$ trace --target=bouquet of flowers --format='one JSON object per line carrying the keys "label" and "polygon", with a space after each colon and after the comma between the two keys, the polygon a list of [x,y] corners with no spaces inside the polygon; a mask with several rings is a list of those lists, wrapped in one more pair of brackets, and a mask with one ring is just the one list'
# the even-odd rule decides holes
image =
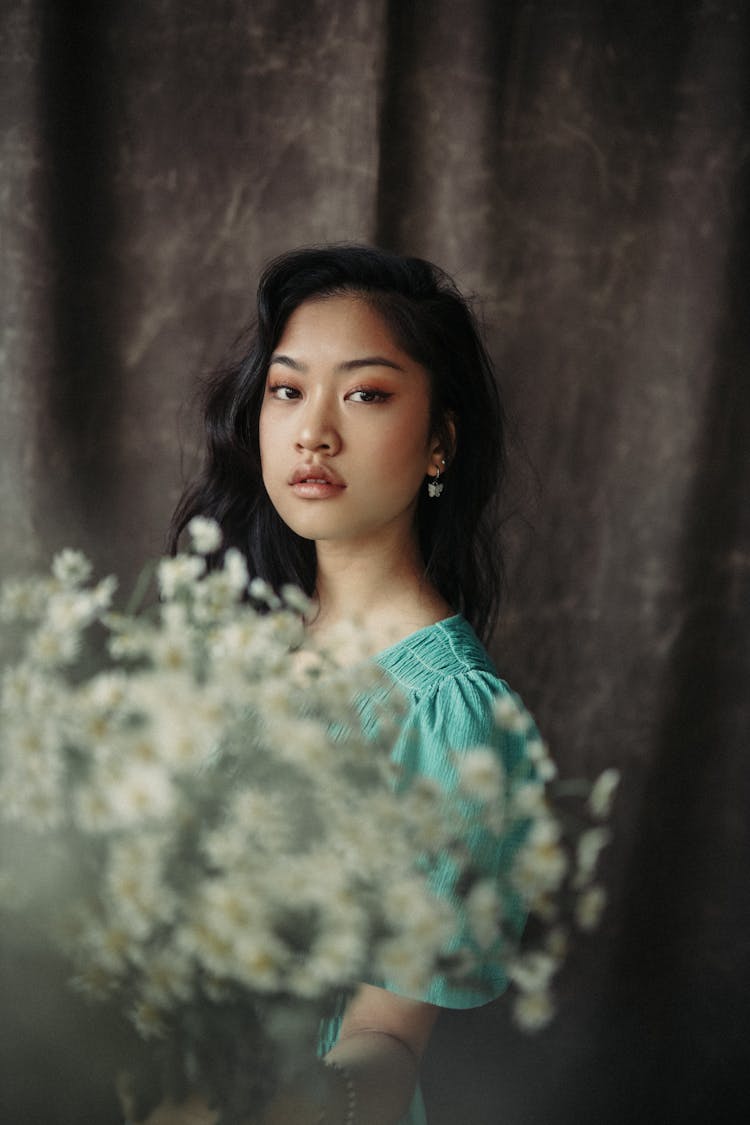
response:
{"label": "bouquet of flowers", "polygon": [[[426,780],[400,788],[389,758],[401,717],[390,692],[375,732],[362,730],[358,699],[376,694],[383,675],[353,629],[333,651],[309,645],[302,625],[308,602],[298,590],[286,587],[279,598],[263,581],[250,579],[241,554],[228,549],[220,566],[207,565],[221,545],[218,526],[199,517],[191,523],[192,550],[155,565],[159,599],[143,610],[143,581],[128,612],[114,612],[115,579],[92,582],[90,562],[68,549],[55,557],[51,575],[6,582],[0,608],[16,650],[1,676],[0,809],[24,847],[10,850],[2,877],[6,902],[38,906],[42,880],[59,939],[74,964],[74,984],[93,999],[120,1006],[153,1048],[161,1086],[139,1086],[137,1112],[144,1116],[164,1092],[177,1100],[190,1088],[200,1090],[230,1124],[261,1108],[275,1086],[315,1053],[319,1022],[359,980],[388,980],[408,994],[439,972],[459,982],[471,978],[471,955],[445,952],[458,925],[469,928],[476,951],[499,950],[516,991],[515,1018],[527,1030],[546,1024],[553,1012],[550,984],[567,950],[561,911],[567,893],[574,894],[579,925],[596,925],[605,894],[593,881],[599,853],[610,837],[603,822],[571,834],[554,810],[555,768],[543,743],[533,738],[516,770],[504,770],[491,749],[479,747],[457,757],[461,800],[451,799]],[[517,846],[501,883],[478,870],[465,840],[479,822],[489,834],[516,833]],[[545,924],[538,949],[523,948],[503,918],[510,899],[537,913]],[[587,793],[592,820],[604,822],[618,776],[608,770]],[[430,861],[448,853],[455,868],[455,892],[449,899],[432,891]],[[513,696],[497,703],[497,725],[524,734],[533,724]]]}

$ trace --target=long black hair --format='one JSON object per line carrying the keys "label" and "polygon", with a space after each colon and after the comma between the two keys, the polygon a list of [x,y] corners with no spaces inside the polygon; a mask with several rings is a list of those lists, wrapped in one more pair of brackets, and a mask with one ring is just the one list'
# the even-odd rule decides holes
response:
{"label": "long black hair", "polygon": [[495,523],[496,499],[504,472],[504,417],[495,375],[470,306],[447,274],[429,262],[359,245],[338,245],[295,250],[272,260],[261,276],[257,297],[257,320],[245,353],[211,377],[205,387],[204,410],[207,447],[202,473],[186,490],[174,514],[169,532],[169,548],[176,551],[180,534],[194,514],[213,517],[223,529],[224,547],[235,546],[245,554],[252,575],[264,578],[275,588],[290,582],[313,595],[316,579],[315,543],[298,536],[278,517],[262,481],[259,445],[259,419],[269,362],[292,312],[307,299],[344,294],[357,294],[383,317],[399,346],[427,371],[430,378],[432,431],[448,452],[443,494],[429,499],[425,487],[419,496],[415,520],[427,578],[454,609],[463,613],[483,637],[490,633],[496,614],[503,571]]}

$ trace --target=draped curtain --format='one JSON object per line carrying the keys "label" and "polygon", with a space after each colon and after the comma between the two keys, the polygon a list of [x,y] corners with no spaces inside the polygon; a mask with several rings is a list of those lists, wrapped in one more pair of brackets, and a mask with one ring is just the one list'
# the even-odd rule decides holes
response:
{"label": "draped curtain", "polygon": [[[750,1036],[750,903],[748,869],[750,623],[749,130],[750,21],[744,0],[455,0],[107,0],[3,0],[0,5],[2,317],[0,518],[5,572],[42,566],[61,544],[80,545],[128,585],[144,559],[160,552],[170,511],[199,454],[193,391],[252,316],[254,282],[262,263],[288,247],[326,241],[361,240],[435,260],[473,294],[500,376],[512,430],[504,538],[509,578],[493,652],[501,672],[526,699],[566,775],[621,768],[623,780],[605,871],[611,901],[601,932],[578,942],[559,986],[560,1014],[551,1029],[530,1040],[513,1028],[505,1004],[442,1018],[425,1064],[426,1097],[433,1124],[508,1125],[745,1120]],[[3,1096],[6,1120],[62,1122],[118,1119],[89,1063],[85,1015],[72,1010],[30,941],[4,943]]]}

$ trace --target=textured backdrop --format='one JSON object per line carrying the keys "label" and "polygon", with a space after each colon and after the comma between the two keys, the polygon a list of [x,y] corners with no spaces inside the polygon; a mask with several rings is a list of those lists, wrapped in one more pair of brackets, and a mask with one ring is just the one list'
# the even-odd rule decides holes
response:
{"label": "textured backdrop", "polygon": [[[619,765],[625,779],[606,868],[613,899],[602,933],[580,943],[562,983],[562,1011],[554,1027],[533,1041],[518,1037],[503,1006],[444,1018],[426,1063],[426,1082],[433,1125],[498,1125],[742,1121],[748,1108],[750,923],[748,816],[750,792],[750,448],[748,167],[750,129],[748,5],[741,0],[499,2],[495,0],[255,0],[0,0],[2,321],[0,525],[7,571],[41,564],[63,543],[79,544],[126,578],[162,546],[163,529],[198,448],[191,394],[251,316],[254,280],[265,259],[296,244],[355,239],[433,258],[476,294],[516,429],[506,542],[510,570],[504,617],[493,647],[499,667],[532,707],[566,773]],[[117,1120],[93,1071],[85,1021],[30,945],[7,942],[4,956],[4,1120],[47,1124]]]}

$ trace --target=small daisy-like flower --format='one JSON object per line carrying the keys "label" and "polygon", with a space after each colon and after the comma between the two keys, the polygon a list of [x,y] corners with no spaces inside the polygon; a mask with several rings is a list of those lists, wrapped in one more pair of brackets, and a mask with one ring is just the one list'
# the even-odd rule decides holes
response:
{"label": "small daisy-like flower", "polygon": [[54,557],[52,567],[52,573],[59,583],[68,588],[75,588],[83,585],[90,578],[92,571],[92,564],[81,551],[68,548],[65,548]]}
{"label": "small daisy-like flower", "polygon": [[282,586],[281,592],[283,600],[286,606],[304,616],[310,613],[314,603],[299,587],[289,584]]}
{"label": "small daisy-like flower", "polygon": [[145,999],[136,1002],[131,1011],[131,1018],[139,1034],[146,1040],[157,1038],[164,1038],[167,1028],[164,1017],[164,1012],[154,1003]]}
{"label": "small daisy-like flower", "polygon": [[10,621],[23,620],[31,621],[39,618],[43,613],[46,603],[47,591],[42,584],[34,580],[26,580],[20,579],[4,581],[0,595],[0,620]]}
{"label": "small daisy-like flower", "polygon": [[177,798],[177,793],[167,770],[158,762],[132,761],[113,772],[108,785],[109,801],[114,822],[123,825],[133,824],[141,821],[158,820],[173,812]]}
{"label": "small daisy-like flower", "polygon": [[118,587],[118,581],[115,576],[110,575],[98,583],[90,592],[93,609],[98,614],[108,609],[111,605],[115,593]]}
{"label": "small daisy-like flower", "polygon": [[399,986],[406,994],[423,992],[429,978],[429,971],[426,967],[423,956],[415,948],[411,934],[380,941],[377,951],[376,965],[378,974],[384,979]]}
{"label": "small daisy-like flower", "polygon": [[125,704],[127,697],[127,677],[122,673],[117,671],[113,672],[106,671],[97,675],[88,683],[85,693],[85,701],[98,713],[105,713],[119,710]]}
{"label": "small daisy-like flower", "polygon": [[187,530],[190,536],[192,546],[195,551],[202,555],[208,555],[218,550],[222,542],[222,533],[219,524],[213,519],[198,515],[192,518],[187,525]]}
{"label": "small daisy-like flower", "polygon": [[557,766],[550,756],[547,746],[539,737],[528,740],[526,747],[528,756],[534,765],[537,776],[541,781],[546,782],[554,779],[557,775]]}
{"label": "small daisy-like flower", "polygon": [[264,604],[271,608],[277,608],[281,602],[268,582],[258,577],[254,577],[249,584],[249,592],[252,598],[259,602]]}
{"label": "small daisy-like flower", "polygon": [[534,1032],[548,1026],[554,1016],[555,1010],[551,994],[541,990],[533,992],[523,992],[516,998],[513,1009],[513,1018],[518,1027],[525,1031]]}
{"label": "small daisy-like flower", "polygon": [[488,949],[493,944],[499,935],[502,915],[502,906],[496,883],[492,880],[487,879],[480,881],[473,886],[466,899],[466,910],[469,924],[481,949]]}
{"label": "small daisy-like flower", "polygon": [[561,925],[551,927],[545,936],[544,943],[546,951],[561,964],[569,951],[570,943],[570,938],[567,930]]}
{"label": "small daisy-like flower", "polygon": [[278,988],[281,980],[285,979],[288,960],[288,954],[282,943],[267,927],[258,926],[257,921],[252,927],[238,931],[234,939],[232,955],[233,976],[247,986],[263,991],[273,991]]}
{"label": "small daisy-like flower", "polygon": [[524,843],[517,856],[513,871],[514,882],[526,899],[534,900],[541,894],[557,891],[568,870],[568,858],[560,842],[560,827],[552,818],[544,818],[534,822]]}
{"label": "small daisy-like flower", "polygon": [[493,704],[493,712],[496,723],[501,728],[510,732],[522,734],[529,730],[533,723],[531,716],[517,697],[511,693],[505,693],[497,696]]}
{"label": "small daisy-like flower", "polygon": [[91,596],[88,591],[63,590],[52,598],[49,603],[46,618],[47,627],[64,634],[73,631],[81,630],[92,621],[96,614],[96,607]]}
{"label": "small daisy-like flower", "polygon": [[157,577],[160,593],[164,599],[171,600],[188,590],[205,573],[206,565],[205,559],[199,556],[190,556],[182,554],[171,558],[165,558],[160,561],[157,570]]}
{"label": "small daisy-like flower", "polygon": [[549,952],[533,951],[516,958],[509,967],[508,972],[510,978],[524,993],[535,993],[547,990],[553,976],[560,969],[560,961]]}
{"label": "small daisy-like flower", "polygon": [[76,630],[63,632],[55,628],[43,627],[38,630],[30,640],[29,649],[29,656],[36,662],[49,668],[73,663],[80,651],[81,645],[80,633]]}
{"label": "small daisy-like flower", "polygon": [[606,893],[603,887],[595,885],[583,890],[576,903],[575,914],[576,922],[580,929],[587,931],[596,929],[600,922],[606,903]]}
{"label": "small daisy-like flower", "polygon": [[609,815],[614,797],[620,782],[621,776],[620,771],[614,768],[608,768],[603,771],[593,784],[588,800],[588,806],[591,813],[596,819],[604,819]]}
{"label": "small daisy-like flower", "polygon": [[522,816],[542,817],[549,814],[545,796],[544,786],[535,781],[523,783],[513,790],[513,801],[514,811]]}
{"label": "small daisy-like flower", "polygon": [[459,782],[462,792],[471,797],[488,802],[500,799],[503,793],[504,783],[504,770],[498,757],[491,749],[480,747],[458,755],[456,763],[459,776]]}
{"label": "small daisy-like flower", "polygon": [[590,881],[594,873],[601,852],[611,840],[611,834],[608,829],[601,827],[595,827],[584,832],[578,840],[576,851],[576,867],[575,886],[580,889]]}
{"label": "small daisy-like flower", "polygon": [[249,578],[245,556],[237,548],[229,548],[226,553],[224,559],[223,571],[232,588],[238,593],[243,593],[248,587]]}

